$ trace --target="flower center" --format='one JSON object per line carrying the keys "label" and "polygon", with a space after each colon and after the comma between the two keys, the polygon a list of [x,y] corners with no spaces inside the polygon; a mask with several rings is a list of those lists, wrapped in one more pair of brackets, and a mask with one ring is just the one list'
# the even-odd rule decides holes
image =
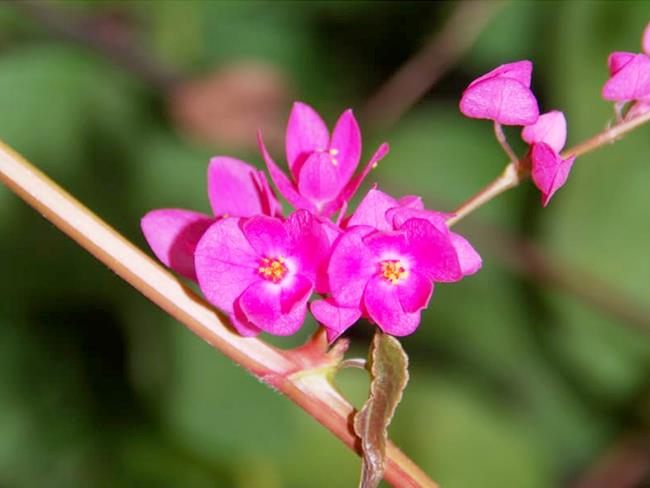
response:
{"label": "flower center", "polygon": [[338,165],[338,161],[335,157],[339,154],[339,150],[335,148],[332,148],[328,149],[316,149],[315,152],[328,154],[330,157],[331,162],[333,166],[337,166]]}
{"label": "flower center", "polygon": [[381,262],[381,276],[386,280],[390,282],[394,285],[397,285],[399,281],[407,278],[409,274],[408,270],[403,266],[399,260],[389,260]]}
{"label": "flower center", "polygon": [[284,257],[280,256],[276,258],[270,258],[266,257],[262,259],[258,272],[267,280],[277,283],[282,280],[288,271],[286,266]]}

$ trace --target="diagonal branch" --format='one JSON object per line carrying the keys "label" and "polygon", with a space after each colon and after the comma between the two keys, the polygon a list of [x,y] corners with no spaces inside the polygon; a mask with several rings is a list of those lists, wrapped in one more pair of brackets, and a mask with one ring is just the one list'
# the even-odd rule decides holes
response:
{"label": "diagonal branch", "polygon": [[[320,374],[309,374],[309,369],[334,363],[331,353],[327,353],[325,344],[317,341],[301,354],[277,349],[258,339],[241,337],[227,326],[227,321],[208,304],[178,281],[175,277],[11,149],[0,142],[0,180],[40,213],[130,284],[204,340],[264,382],[280,391],[338,437],[345,445],[359,454],[358,440],[350,428],[349,422],[354,412],[352,405]],[[386,479],[396,487],[437,488],[436,484],[394,445],[389,443],[387,449]],[[335,346],[333,353],[340,353]]]}

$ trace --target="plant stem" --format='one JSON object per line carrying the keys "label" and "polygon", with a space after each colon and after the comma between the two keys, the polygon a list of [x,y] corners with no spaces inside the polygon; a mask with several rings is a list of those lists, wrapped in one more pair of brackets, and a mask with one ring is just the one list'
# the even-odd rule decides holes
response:
{"label": "plant stem", "polygon": [[[359,453],[358,440],[348,425],[355,408],[320,374],[294,374],[332,361],[327,352],[325,342],[322,349],[318,349],[318,342],[310,343],[299,357],[294,351],[282,351],[254,338],[243,338],[226,325],[228,321],[202,299],[186,287],[175,277],[11,149],[0,142],[0,180],[40,213],[130,284],[204,340],[260,379],[283,393],[328,429],[354,451]],[[389,443],[387,450],[386,480],[397,487],[436,488],[436,484],[395,446]]]}
{"label": "plant stem", "polygon": [[494,124],[494,130],[495,136],[497,140],[508,157],[510,161],[516,165],[518,165],[519,159],[514,151],[507,141],[507,139],[503,131],[503,128],[501,124],[495,121]]}
{"label": "plant stem", "polygon": [[[527,172],[516,170],[515,166],[511,161],[497,178],[454,210],[455,216],[447,221],[450,227],[471,213],[507,190],[516,186],[528,176]],[[614,142],[638,127],[650,122],[650,112],[646,112],[640,116],[618,123],[584,142],[562,152],[561,157],[566,158],[572,155],[581,156],[605,145]]]}

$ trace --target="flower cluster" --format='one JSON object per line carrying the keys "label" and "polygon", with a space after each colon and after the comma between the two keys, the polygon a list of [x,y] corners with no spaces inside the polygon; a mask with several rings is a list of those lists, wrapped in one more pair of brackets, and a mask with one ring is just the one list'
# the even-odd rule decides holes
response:
{"label": "flower cluster", "polygon": [[[230,317],[233,325],[242,336],[253,336],[263,331],[276,335],[294,334],[303,324],[308,308],[327,330],[331,342],[363,316],[389,334],[400,336],[412,333],[419,325],[421,311],[428,305],[436,282],[453,282],[481,268],[481,258],[467,240],[449,230],[446,221],[452,215],[426,210],[420,197],[410,196],[396,199],[373,187],[352,215],[346,216],[348,204],[369,172],[388,152],[388,144],[382,144],[361,171],[357,173],[361,155],[361,132],[352,111],[347,110],[339,118],[331,134],[317,112],[306,104],[295,103],[289,119],[285,143],[289,174],[285,174],[274,161],[259,135],[260,150],[272,180],[281,194],[296,210],[284,218],[280,206],[263,173],[242,161],[226,157],[212,158],[208,171],[208,196],[215,216],[179,209],[161,209],[150,212],[141,220],[144,235],[157,257],[166,265],[189,279],[196,280],[206,298]],[[319,297],[309,303],[314,293]]]}

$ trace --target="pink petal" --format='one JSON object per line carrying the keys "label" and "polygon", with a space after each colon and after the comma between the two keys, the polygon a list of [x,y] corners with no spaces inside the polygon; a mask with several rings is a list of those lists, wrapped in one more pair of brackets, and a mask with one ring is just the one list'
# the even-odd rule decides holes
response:
{"label": "pink petal", "polygon": [[649,22],[645,29],[642,40],[642,44],[643,50],[649,57],[650,55],[650,22]]}
{"label": "pink petal", "polygon": [[311,201],[319,208],[336,197],[342,188],[345,182],[340,179],[337,168],[333,164],[332,159],[328,154],[322,153],[314,153],[307,158],[300,171],[298,182],[298,188],[301,195]]}
{"label": "pink petal", "polygon": [[410,271],[408,277],[396,285],[391,285],[397,287],[397,296],[404,312],[409,313],[419,312],[427,306],[433,293],[433,283],[425,277],[415,271]]}
{"label": "pink petal", "polygon": [[333,208],[326,207],[327,211],[331,211],[332,214],[344,203],[342,202],[351,200],[363,181],[372,169],[376,167],[380,160],[385,157],[389,150],[389,145],[386,143],[382,143],[373,155],[361,173],[352,178],[344,188],[336,202],[332,207]]}
{"label": "pink petal", "polygon": [[246,163],[237,159],[228,157],[214,157],[210,162],[208,170],[208,196],[215,216],[222,216],[247,217],[263,213],[268,214],[273,204],[269,199],[274,196],[266,194],[262,187],[258,170]]}
{"label": "pink petal", "polygon": [[347,223],[348,227],[359,225],[364,225],[373,227],[379,230],[392,230],[392,224],[387,221],[386,216],[386,212],[390,209],[398,206],[398,202],[393,197],[373,187],[359,204],[356,210]]}
{"label": "pink petal", "polygon": [[536,98],[530,90],[520,82],[510,78],[492,78],[480,82],[466,89],[460,103],[460,109],[463,114],[472,118],[489,119],[505,125],[529,125],[535,123],[539,116],[539,112]]}
{"label": "pink petal", "polygon": [[366,311],[372,320],[386,333],[396,336],[404,336],[410,334],[416,330],[420,321],[420,312],[407,313],[403,309],[398,297],[397,285],[391,283],[378,276],[373,276],[368,283],[363,295],[363,299]]}
{"label": "pink petal", "polygon": [[470,243],[462,236],[456,233],[450,232],[450,239],[456,251],[462,274],[465,276],[474,274],[482,267],[482,260],[480,256]]}
{"label": "pink petal", "polygon": [[284,336],[294,334],[303,324],[306,312],[306,304],[311,292],[311,283],[297,274],[295,289],[291,287],[291,300],[283,297],[284,291],[281,285],[262,280],[252,283],[243,293],[239,301],[243,313],[250,322],[264,331],[274,335]]}
{"label": "pink petal", "polygon": [[387,220],[392,223],[393,228],[400,228],[406,221],[414,218],[426,220],[434,226],[438,230],[444,234],[448,234],[447,219],[449,218],[449,214],[429,210],[406,207],[398,207],[389,210],[386,214]]}
{"label": "pink petal", "polygon": [[531,152],[532,170],[532,178],[535,184],[542,193],[542,205],[547,206],[551,198],[558,189],[564,185],[567,179],[576,156],[564,160],[558,155],[547,145],[543,143],[539,143],[534,145]]}
{"label": "pink petal", "polygon": [[258,171],[256,176],[259,186],[261,189],[262,213],[266,215],[278,217],[282,217],[282,207],[275,194],[269,184],[266,176],[263,171]]}
{"label": "pink petal", "polygon": [[327,127],[318,113],[311,107],[301,102],[295,102],[292,109],[289,119],[286,134],[286,155],[290,170],[297,181],[301,165],[311,153],[317,150],[326,150],[329,146],[330,137]]}
{"label": "pink petal", "polygon": [[636,55],[635,53],[625,52],[614,52],[609,55],[608,60],[608,68],[611,76],[613,76],[632,60]]}
{"label": "pink petal", "polygon": [[337,153],[331,156],[336,160],[339,177],[342,186],[347,183],[354,173],[359,163],[361,152],[361,133],[357,122],[351,109],[347,109],[341,116],[337,122],[332,133],[332,138],[330,144],[330,152],[333,148]]}
{"label": "pink petal", "polygon": [[358,226],[347,231],[338,239],[333,248],[328,267],[330,291],[333,297],[339,305],[349,307],[358,307],[366,284],[370,276],[377,272],[376,259],[364,243],[362,238],[375,230],[369,227]]}
{"label": "pink petal", "polygon": [[284,173],[280,169],[270,155],[264,144],[261,133],[258,132],[258,144],[268,169],[271,178],[279,191],[290,204],[297,208],[302,208],[315,212],[316,208],[314,204],[300,194],[296,189],[294,185]]}
{"label": "pink petal", "polygon": [[212,225],[205,233],[198,244],[195,253],[195,260],[196,272],[200,288],[207,300],[222,310],[230,314],[234,313],[234,304],[239,297],[252,283],[260,280],[258,256],[245,237],[241,229],[240,218],[228,218],[219,221]]}
{"label": "pink petal", "polygon": [[638,54],[611,77],[605,84],[603,88],[602,95],[604,99],[614,101],[628,101],[641,99],[650,95],[650,57],[642,54]]}
{"label": "pink petal", "polygon": [[408,254],[411,250],[408,246],[406,233],[399,231],[393,231],[389,232],[376,232],[363,238],[363,242],[372,253],[377,257],[377,261],[382,260],[399,260]]}
{"label": "pink petal", "polygon": [[401,197],[398,201],[399,206],[402,207],[412,208],[414,209],[423,210],[425,207],[421,197],[416,195],[408,195]]}
{"label": "pink petal", "polygon": [[536,123],[525,127],[522,131],[522,139],[529,144],[543,142],[547,144],[554,150],[559,153],[565,145],[567,133],[567,128],[565,116],[562,112],[554,110],[544,114],[540,115]]}
{"label": "pink petal", "polygon": [[275,258],[286,255],[292,248],[292,243],[283,222],[278,219],[260,215],[243,221],[242,228],[243,232],[250,245],[260,257],[266,257]]}
{"label": "pink petal", "polygon": [[515,62],[502,65],[473,81],[469,86],[469,88],[487,79],[500,78],[506,78],[513,79],[524,85],[525,87],[530,88],[532,75],[533,65],[531,61],[525,60]]}
{"label": "pink petal", "polygon": [[359,320],[361,316],[361,312],[359,308],[338,307],[330,298],[326,300],[316,300],[311,303],[310,309],[316,320],[325,326],[329,343],[333,342],[350,327]]}
{"label": "pink petal", "polygon": [[291,258],[296,261],[299,272],[307,277],[316,284],[317,291],[321,293],[326,292],[329,288],[326,268],[331,246],[324,226],[317,218],[307,211],[301,210],[295,212],[286,220],[285,227],[292,242]]}
{"label": "pink petal", "polygon": [[146,240],[158,259],[171,269],[191,280],[196,280],[196,275],[194,263],[194,252],[199,241],[209,226],[216,221],[209,216],[188,210],[176,209],[159,209],[148,213],[141,219],[141,227]]}
{"label": "pink petal", "polygon": [[241,307],[238,298],[234,305],[234,313],[230,314],[229,318],[232,325],[239,334],[244,337],[254,337],[259,335],[262,331],[248,320],[241,309]]}
{"label": "pink petal", "polygon": [[441,282],[452,282],[460,280],[463,276],[457,252],[450,239],[449,232],[442,232],[426,220],[415,218],[407,221],[399,228],[406,232],[410,254],[415,261],[413,269],[422,274],[432,281]]}

